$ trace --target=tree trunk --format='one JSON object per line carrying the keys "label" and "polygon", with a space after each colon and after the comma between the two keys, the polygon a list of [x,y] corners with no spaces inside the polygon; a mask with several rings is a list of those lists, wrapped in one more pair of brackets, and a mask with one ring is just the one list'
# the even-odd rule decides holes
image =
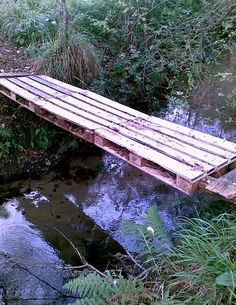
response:
{"label": "tree trunk", "polygon": [[59,37],[59,38],[61,41],[66,43],[68,40],[68,12],[66,0],[59,0],[60,19]]}

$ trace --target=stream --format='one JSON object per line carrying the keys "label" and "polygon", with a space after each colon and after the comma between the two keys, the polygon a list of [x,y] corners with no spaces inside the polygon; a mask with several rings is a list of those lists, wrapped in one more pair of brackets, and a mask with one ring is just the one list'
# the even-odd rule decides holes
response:
{"label": "stream", "polygon": [[[190,216],[195,215],[197,207],[204,207],[209,199],[207,195],[198,193],[191,198],[159,181],[111,155],[94,148],[94,152],[88,156],[71,156],[57,169],[39,177],[13,182],[11,186],[15,193],[9,194],[0,204],[0,305],[65,305],[75,300],[62,287],[71,277],[70,266],[77,266],[81,264],[67,238],[83,253],[89,263],[102,270],[116,263],[115,254],[122,252],[126,249],[132,252],[136,252],[140,249],[135,236],[126,236],[121,223],[127,221],[143,224],[147,212],[150,207],[155,206],[163,223],[163,227],[172,242],[173,232],[176,230],[179,216]],[[182,92],[175,92],[169,99],[168,107],[156,115],[165,119],[236,142],[236,54],[222,58],[222,64],[216,67],[212,76],[205,79],[197,86],[189,99],[183,99]]]}

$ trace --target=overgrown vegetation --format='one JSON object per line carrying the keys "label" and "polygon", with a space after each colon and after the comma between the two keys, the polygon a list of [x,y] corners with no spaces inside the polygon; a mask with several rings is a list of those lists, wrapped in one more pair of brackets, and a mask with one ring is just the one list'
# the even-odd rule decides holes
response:
{"label": "overgrown vegetation", "polygon": [[5,164],[12,160],[18,161],[24,163],[24,161],[30,160],[37,155],[37,151],[42,154],[46,151],[50,154],[62,154],[69,150],[72,150],[79,147],[78,146],[79,139],[68,135],[60,129],[55,127],[51,124],[39,118],[35,117],[35,115],[13,103],[4,104],[4,100],[0,100],[1,105],[0,108],[1,115],[0,116],[0,157],[1,163],[0,168],[4,167]]}
{"label": "overgrown vegetation", "polygon": [[132,259],[128,265],[126,257],[126,273],[114,272],[107,272],[103,274],[85,271],[76,279],[68,283],[65,287],[73,292],[79,293],[80,297],[75,304],[99,304],[103,305],[114,304],[120,305],[135,304],[163,305],[172,304],[207,305],[236,304],[236,298],[235,290],[236,284],[236,212],[222,214],[210,220],[195,219],[182,221],[182,227],[177,235],[178,241],[176,246],[167,248],[165,242],[165,253],[160,247],[160,235],[162,242],[168,238],[160,226],[160,221],[156,209],[152,208],[148,213],[147,222],[148,227],[130,225],[132,229],[138,230],[146,247],[142,254],[136,257],[129,255]]}
{"label": "overgrown vegetation", "polygon": [[[235,1],[231,0],[220,1],[216,0],[207,1],[199,0],[195,1],[183,0],[152,1],[142,0],[101,1],[97,0],[87,1],[66,0],[66,30],[68,34],[68,39],[62,41],[60,37],[63,21],[61,9],[54,0],[35,1],[23,0],[4,2],[0,5],[5,7],[0,14],[0,23],[2,32],[16,43],[29,46],[29,51],[39,59],[41,69],[50,74],[73,83],[77,82],[80,86],[89,86],[122,102],[142,107],[147,111],[159,106],[166,92],[175,88],[187,89],[193,87],[196,79],[206,72],[208,66],[217,61],[219,55],[230,50],[235,45],[236,37],[236,6]],[[100,58],[101,70],[99,68],[98,58]]]}

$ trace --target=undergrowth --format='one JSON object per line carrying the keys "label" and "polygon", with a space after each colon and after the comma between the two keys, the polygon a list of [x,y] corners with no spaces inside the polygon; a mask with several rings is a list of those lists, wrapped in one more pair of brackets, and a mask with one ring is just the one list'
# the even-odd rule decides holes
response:
{"label": "undergrowth", "polygon": [[108,271],[103,274],[84,270],[79,277],[66,284],[65,288],[74,293],[79,293],[80,297],[75,304],[81,305],[96,304],[106,305],[111,304],[127,305],[132,304],[136,305],[143,304],[155,305],[160,304],[215,305],[231,305],[236,304],[236,296],[235,292],[236,282],[236,214],[233,210],[230,214],[224,213],[210,220],[204,220],[199,218],[182,220],[181,228],[177,234],[178,243],[174,246],[169,246],[168,251],[163,252],[159,245],[160,239],[165,242],[167,237],[160,225],[160,217],[154,218],[158,211],[153,207],[148,214],[145,227],[135,227],[142,236],[146,247],[138,257],[129,253],[126,257],[127,266],[127,258],[131,259],[129,266],[125,271]]}
{"label": "undergrowth", "polygon": [[[21,1],[0,1],[0,26],[3,34],[19,44],[29,46],[29,52],[36,58],[40,58],[40,67],[47,73],[61,78],[68,81],[92,88],[96,91],[133,106],[148,111],[159,107],[163,103],[166,93],[173,89],[192,89],[197,81],[218,59],[222,53],[229,52],[235,47],[236,37],[236,5],[234,0],[190,1],[186,0],[148,1],[144,0],[138,1],[127,0],[115,1],[111,0],[105,1],[83,1],[67,0],[69,39],[67,46],[57,39],[61,24],[60,10],[57,1],[51,0],[35,1],[23,0]],[[97,69],[101,61],[101,70]]]}

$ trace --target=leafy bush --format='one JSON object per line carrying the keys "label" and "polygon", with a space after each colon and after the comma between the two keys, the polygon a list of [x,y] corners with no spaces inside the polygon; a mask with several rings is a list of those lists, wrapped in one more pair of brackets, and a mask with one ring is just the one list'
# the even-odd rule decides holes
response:
{"label": "leafy bush", "polygon": [[[136,1],[130,0],[112,1],[114,0],[102,1],[98,0],[86,1],[67,0],[69,23],[71,37],[68,46],[58,41],[57,35],[60,18],[56,2],[52,0],[34,1],[24,0],[16,2],[12,1],[5,5],[0,14],[0,23],[4,34],[20,44],[33,44],[34,57],[38,57],[37,49],[43,51],[48,49],[40,58],[42,70],[71,82],[77,77],[84,85],[120,101],[146,111],[157,109],[165,102],[166,93],[173,89],[184,90],[193,88],[197,79],[207,71],[208,66],[216,61],[220,54],[230,51],[236,40],[235,32],[236,24],[236,5],[234,0],[191,1],[187,0],[148,1],[144,0]],[[102,69],[100,74],[97,73],[97,57],[100,57]],[[92,41],[96,48],[92,47],[88,40]],[[61,60],[65,56],[65,63]]]}
{"label": "leafy bush", "polygon": [[219,54],[229,50],[235,40],[232,34],[235,30],[235,25],[232,20],[235,16],[235,1],[227,0],[222,2],[216,1],[143,1],[110,1],[98,1],[86,2],[87,6],[78,4],[77,11],[81,12],[75,26],[86,29],[88,33],[92,33],[97,39],[99,47],[104,51],[103,64],[103,77],[101,81],[103,90],[117,98],[122,102],[132,104],[135,108],[144,105],[146,111],[160,106],[166,91],[175,87],[180,88],[193,87],[196,79],[200,77],[208,65],[216,61]]}
{"label": "leafy bush", "polygon": [[5,126],[5,124],[2,124],[0,127],[0,160],[3,162],[9,159],[10,155],[12,155],[18,147],[15,135],[13,131],[10,127]]}

